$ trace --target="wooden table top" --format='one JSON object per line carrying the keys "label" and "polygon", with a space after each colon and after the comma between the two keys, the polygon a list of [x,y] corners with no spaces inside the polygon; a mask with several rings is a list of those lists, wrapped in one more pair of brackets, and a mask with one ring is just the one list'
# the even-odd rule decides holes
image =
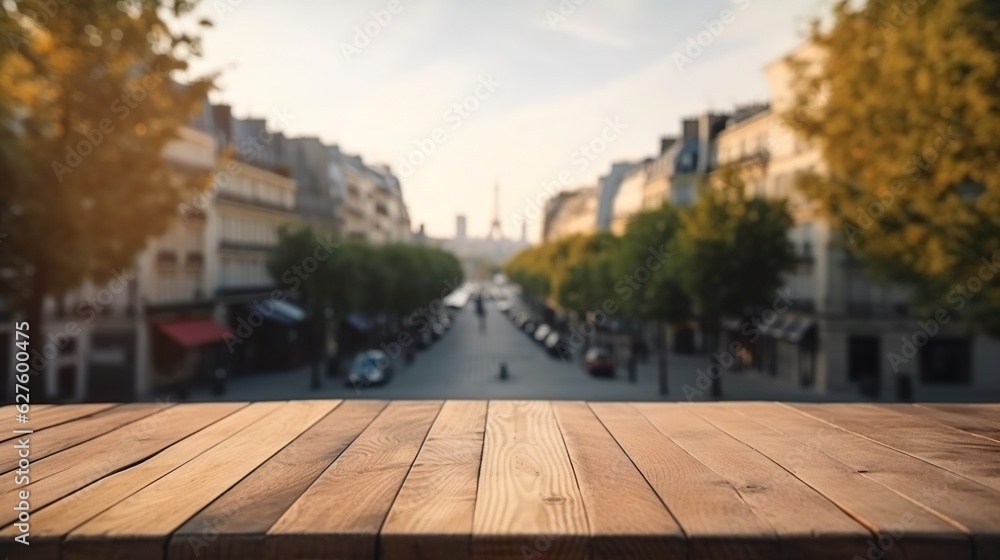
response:
{"label": "wooden table top", "polygon": [[[326,400],[259,403],[35,405],[26,424],[17,424],[13,407],[3,407],[2,548],[11,559],[399,558],[444,560],[465,558],[838,559],[1000,559],[1000,405],[833,405],[762,403],[677,404],[520,401],[416,401]],[[18,429],[29,429],[30,484],[16,487]],[[19,492],[29,491],[29,547],[16,543]]]}

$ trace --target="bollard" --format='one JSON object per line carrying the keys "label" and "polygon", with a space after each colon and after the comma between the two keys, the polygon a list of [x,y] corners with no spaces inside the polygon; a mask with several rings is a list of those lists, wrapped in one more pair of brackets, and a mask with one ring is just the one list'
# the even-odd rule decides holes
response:
{"label": "bollard", "polygon": [[227,371],[223,368],[217,368],[214,372],[212,387],[213,395],[220,396],[224,394],[226,390]]}
{"label": "bollard", "polygon": [[506,363],[501,363],[499,373],[500,380],[504,381],[508,380],[509,376],[508,369]]}

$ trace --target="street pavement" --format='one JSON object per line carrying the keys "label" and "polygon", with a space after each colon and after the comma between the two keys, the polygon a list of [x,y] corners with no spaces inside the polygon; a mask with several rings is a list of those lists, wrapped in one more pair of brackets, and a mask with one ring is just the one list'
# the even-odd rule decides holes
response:
{"label": "street pavement", "polygon": [[[224,395],[217,396],[204,389],[194,392],[191,398],[198,401],[250,401],[328,398],[407,399],[521,399],[635,401],[658,400],[710,400],[705,376],[699,385],[698,371],[709,364],[708,356],[669,355],[669,395],[659,396],[655,356],[638,368],[637,382],[629,383],[625,368],[620,368],[615,379],[596,378],[587,374],[579,361],[566,362],[549,356],[544,348],[515,327],[491,302],[487,302],[485,322],[481,324],[471,304],[455,313],[451,330],[427,350],[417,352],[413,364],[405,364],[401,354],[394,358],[394,379],[382,386],[352,386],[337,379],[324,378],[322,389],[310,390],[308,367],[281,373],[264,373],[231,380]],[[760,375],[727,372],[723,376],[723,391],[725,399],[814,401],[831,400],[858,400],[852,393],[822,394],[811,390],[790,388]],[[501,380],[499,374],[501,364],[507,364],[509,379]]]}

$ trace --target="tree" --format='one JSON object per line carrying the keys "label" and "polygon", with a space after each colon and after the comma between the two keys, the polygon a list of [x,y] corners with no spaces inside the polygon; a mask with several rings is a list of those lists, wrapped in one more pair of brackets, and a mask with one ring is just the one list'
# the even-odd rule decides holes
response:
{"label": "tree", "polygon": [[795,263],[794,251],[786,236],[792,222],[784,200],[747,197],[744,184],[735,167],[724,167],[718,171],[717,184],[706,186],[695,205],[681,217],[682,225],[675,244],[675,268],[679,284],[691,300],[694,309],[706,329],[716,341],[721,319],[728,316],[745,317],[771,302],[777,289],[783,285],[783,276]]}
{"label": "tree", "polygon": [[661,395],[668,394],[668,380],[667,347],[661,325],[665,323],[677,323],[691,317],[691,299],[681,286],[676,265],[670,254],[681,226],[681,214],[677,208],[667,204],[657,210],[640,213],[631,220],[623,237],[617,266],[619,278],[629,279],[639,275],[640,270],[649,277],[636,290],[625,290],[620,307],[630,316],[643,321],[654,321],[657,326],[658,369]]}
{"label": "tree", "polygon": [[1000,4],[992,0],[928,0],[917,3],[885,3],[871,0],[859,8],[844,0],[834,8],[832,26],[815,25],[811,37],[821,55],[810,60],[801,56],[792,60],[797,86],[795,106],[786,116],[804,135],[820,145],[828,173],[805,176],[800,185],[834,226],[843,230],[844,248],[861,256],[878,278],[915,286],[917,307],[925,309],[952,308],[951,297],[960,289],[964,316],[973,326],[997,337],[1000,333],[1000,152],[996,147],[996,131],[1000,129]]}
{"label": "tree", "polygon": [[165,146],[204,100],[212,79],[197,80],[182,87],[169,79],[172,73],[185,70],[189,59],[200,54],[198,37],[173,32],[163,16],[182,20],[195,8],[195,1],[179,0],[56,2],[9,0],[1,4],[5,47],[0,50],[0,221],[0,232],[10,235],[0,246],[0,296],[24,315],[36,337],[44,334],[42,307],[45,296],[59,297],[87,281],[103,283],[129,266],[151,237],[164,232],[177,216],[179,205],[208,185],[208,175],[179,175],[162,156]]}
{"label": "tree", "polygon": [[[276,283],[284,283],[303,298],[306,314],[306,343],[311,362],[311,386],[315,389],[320,388],[322,363],[325,359],[328,320],[327,311],[332,306],[334,295],[329,287],[334,281],[332,262],[341,244],[331,237],[318,234],[309,227],[292,230],[284,227],[279,230],[279,239],[277,247],[269,257],[267,265],[268,271]],[[289,286],[285,278],[290,278],[294,281]]]}

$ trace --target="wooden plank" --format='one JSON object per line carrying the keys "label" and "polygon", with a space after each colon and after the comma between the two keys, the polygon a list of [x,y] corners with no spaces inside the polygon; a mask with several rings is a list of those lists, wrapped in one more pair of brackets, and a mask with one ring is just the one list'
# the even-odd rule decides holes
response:
{"label": "wooden plank", "polygon": [[978,405],[919,404],[913,405],[885,405],[899,412],[904,412],[923,417],[953,428],[961,430],[1000,442],[1000,411],[992,410],[987,407]]}
{"label": "wooden plank", "polygon": [[31,416],[47,408],[54,406],[50,404],[44,404],[30,405],[28,414],[29,420],[29,424],[22,424],[16,421],[17,409],[15,404],[0,406],[0,433],[5,435],[14,429],[26,428],[30,429],[34,429],[33,422],[31,422]]}
{"label": "wooden plank", "polygon": [[[37,431],[29,436],[21,436],[29,438],[30,452],[30,460],[36,461],[114,430],[137,420],[169,408],[172,404],[162,404],[144,403],[142,404],[128,404],[111,408],[90,416],[49,428]],[[18,465],[18,457],[14,454],[0,458],[0,474],[15,470]]]}
{"label": "wooden plank", "polygon": [[381,531],[379,552],[382,559],[395,559],[445,558],[459,560],[471,558],[471,537],[486,419],[487,401],[448,401],[443,406],[428,434],[426,439],[389,512]]}
{"label": "wooden plank", "polygon": [[163,558],[165,545],[170,533],[332,410],[337,401],[297,401],[283,404],[276,410],[95,517],[70,533],[63,546],[63,559],[70,560],[80,558],[100,558],[110,560],[134,558],[154,559]]}
{"label": "wooden plank", "polygon": [[781,558],[796,560],[803,558],[836,559],[850,558],[856,551],[863,550],[872,533],[823,496],[771,460],[692,413],[693,406],[666,405],[658,403],[634,405],[659,431],[697,460],[732,484],[741,497],[776,533]]}
{"label": "wooden plank", "polygon": [[349,401],[343,403],[182,526],[171,537],[168,556],[171,560],[231,558],[251,559],[262,558],[265,533],[281,516],[357,437],[386,406],[385,401]]}
{"label": "wooden plank", "polygon": [[[251,404],[239,403],[187,404],[175,407],[151,419],[160,419],[159,423],[150,425],[145,431],[130,431],[139,449],[124,446],[108,454],[107,462],[95,472],[85,464],[52,477],[44,482],[50,495],[67,496],[33,514],[31,552],[39,559],[57,557],[63,537],[79,526],[275,410],[283,403],[277,402]],[[14,536],[16,529],[8,525],[0,535]],[[155,454],[145,459],[146,453]]]}
{"label": "wooden plank", "polygon": [[297,559],[338,558],[374,558],[379,530],[442,404],[438,401],[398,401],[390,404],[268,531],[266,545],[269,558]]}
{"label": "wooden plank", "polygon": [[539,401],[490,401],[489,406],[473,530],[473,552],[476,559],[514,558],[538,554],[561,558],[586,558],[589,536],[589,530],[583,501],[567,451],[550,403]]}
{"label": "wooden plank", "polygon": [[795,404],[791,406],[814,418],[818,418],[902,452],[976,481],[1000,492],[1000,470],[997,466],[1000,455],[1000,443],[955,429],[943,426],[933,421],[868,405],[825,405]]}
{"label": "wooden plank", "polygon": [[[36,512],[41,508],[119,469],[146,458],[205,425],[198,418],[186,419],[189,413],[173,407],[31,464],[30,483],[26,488],[30,491],[32,508]],[[5,492],[0,496],[0,500],[14,500],[21,488],[3,486]],[[14,512],[0,508],[0,524],[5,525],[14,521]]]}
{"label": "wooden plank", "polygon": [[681,528],[629,458],[587,405],[581,402],[553,403],[553,409],[563,435],[581,493],[587,515],[590,533],[590,559],[595,560],[629,558],[688,559],[687,543]]}
{"label": "wooden plank", "polygon": [[881,557],[887,559],[928,560],[945,558],[971,559],[971,541],[961,527],[882,485],[847,465],[830,457],[811,444],[824,436],[820,432],[812,439],[797,440],[770,426],[781,413],[783,404],[747,404],[741,403],[726,406],[698,407],[696,413],[721,430],[768,457],[830,500],[878,536],[853,554],[862,557]]}
{"label": "wooden plank", "polygon": [[21,424],[16,421],[14,412],[0,419],[0,442],[8,441],[16,437],[12,430],[21,429],[29,429],[37,431],[98,413],[116,406],[115,404],[78,404],[74,405],[46,406],[40,405],[32,406],[29,415],[29,423]]}
{"label": "wooden plank", "polygon": [[727,560],[734,559],[773,559],[779,557],[778,542],[773,528],[750,508],[730,482],[726,480],[693,457],[659,431],[635,408],[627,404],[611,403],[591,403],[590,407],[632,460],[681,526],[686,535],[691,558]]}
{"label": "wooden plank", "polygon": [[1000,494],[977,483],[925,462],[895,451],[877,443],[817,420],[802,416],[799,412],[782,407],[772,407],[768,413],[748,412],[770,426],[800,441],[812,441],[815,448],[885,486],[969,529],[973,534],[976,556],[981,559],[1000,557]]}

